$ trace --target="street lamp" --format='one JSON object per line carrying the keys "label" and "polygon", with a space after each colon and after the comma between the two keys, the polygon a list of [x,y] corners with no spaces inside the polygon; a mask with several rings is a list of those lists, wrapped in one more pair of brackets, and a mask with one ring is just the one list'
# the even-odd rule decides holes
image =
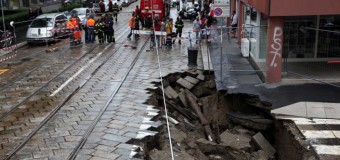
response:
{"label": "street lamp", "polygon": [[11,28],[12,26],[14,30],[14,34],[15,46],[15,51],[17,54],[17,42],[16,37],[15,24],[14,23],[16,22],[12,21],[10,23]]}

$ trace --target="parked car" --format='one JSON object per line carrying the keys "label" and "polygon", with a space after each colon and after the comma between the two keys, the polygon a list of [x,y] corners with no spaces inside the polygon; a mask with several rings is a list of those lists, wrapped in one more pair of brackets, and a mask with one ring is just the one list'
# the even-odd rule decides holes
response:
{"label": "parked car", "polygon": [[79,17],[81,23],[86,16],[91,14],[92,12],[90,9],[86,8],[76,8],[74,9],[73,10],[66,13],[67,19],[69,20],[72,16],[73,12],[74,13]]}
{"label": "parked car", "polygon": [[61,13],[51,13],[47,14],[43,14],[35,18],[30,24],[26,34],[27,43],[29,44],[33,43],[51,41],[64,36],[67,36],[68,34],[69,33],[65,32],[66,28],[67,18],[65,14]]}

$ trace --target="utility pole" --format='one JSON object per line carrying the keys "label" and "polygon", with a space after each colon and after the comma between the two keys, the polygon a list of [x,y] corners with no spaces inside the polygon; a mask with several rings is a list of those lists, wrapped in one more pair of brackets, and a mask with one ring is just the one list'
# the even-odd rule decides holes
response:
{"label": "utility pole", "polygon": [[6,30],[4,17],[3,4],[3,0],[0,0],[1,2],[1,8],[2,14],[3,28],[4,33]]}

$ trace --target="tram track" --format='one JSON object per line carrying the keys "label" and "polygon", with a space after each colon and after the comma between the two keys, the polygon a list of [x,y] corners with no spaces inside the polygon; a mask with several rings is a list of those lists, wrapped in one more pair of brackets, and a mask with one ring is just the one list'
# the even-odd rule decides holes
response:
{"label": "tram track", "polygon": [[[4,159],[9,159],[17,152],[36,134],[44,125],[58,110],[64,106],[64,105],[68,100],[70,98],[76,93],[77,93],[77,90],[87,82],[98,70],[110,57],[112,57],[117,50],[123,46],[124,45],[118,45],[118,47],[114,49],[115,51],[108,57],[103,54],[99,57],[107,57],[100,65],[96,66],[93,70],[89,75],[85,76],[85,81],[81,82],[79,86],[72,91],[68,96],[64,97],[64,100],[46,116],[42,116],[45,118],[39,123],[39,126],[36,126],[31,132],[27,133],[23,133],[22,135],[27,135],[20,144],[15,147],[16,148],[12,150],[6,154],[6,158]],[[18,109],[24,102],[20,105],[17,105],[15,110],[14,107],[9,114],[9,112],[5,115],[3,115],[1,120],[0,123],[7,117],[12,113],[14,113],[16,109]],[[47,84],[43,86],[45,87],[41,87],[42,89],[47,87],[49,85]],[[75,63],[72,65],[69,66],[74,66],[78,64],[76,63]],[[125,33],[126,32],[122,32],[122,34],[120,34],[120,36]],[[67,69],[64,69],[66,70],[62,73],[67,72]],[[96,49],[94,47],[92,51]],[[90,69],[93,66],[89,66]],[[58,76],[57,76],[53,79],[56,79]],[[60,76],[62,74],[57,74]],[[49,81],[52,82],[53,80]],[[39,92],[37,91],[38,92],[33,92],[35,93]],[[110,45],[111,47],[113,46],[111,45]]]}
{"label": "tram track", "polygon": [[[16,146],[4,159],[5,160],[11,159],[26,143],[30,141],[33,136],[58,112],[68,101],[71,97],[75,95],[91,78],[91,77],[95,75],[99,70],[109,59],[115,55],[115,54],[123,45],[118,46],[120,47],[115,48],[113,53],[105,57],[105,60],[100,63],[99,65],[92,69],[94,70],[86,76],[85,81],[84,81],[78,86],[76,88],[72,93],[65,98],[63,102],[54,109],[50,114],[46,116],[42,122],[31,132],[29,134],[23,141],[20,145]],[[78,146],[73,153],[77,153],[83,143],[86,142],[86,138],[90,135],[91,132],[98,122],[102,114],[104,113],[105,109],[113,98],[114,94],[116,94],[119,88],[118,88],[111,94],[110,98],[102,109],[100,113],[96,117],[95,121],[92,123],[91,127],[88,128],[86,133],[83,137],[79,144],[79,148]],[[137,56],[134,58],[133,62],[130,66],[128,71],[120,82],[120,85],[122,85],[124,81],[136,62],[137,61],[140,54],[145,47],[148,42],[147,40],[139,51]],[[70,157],[74,157],[73,160],[75,157],[77,155],[73,156],[72,155],[74,154],[71,154]]]}

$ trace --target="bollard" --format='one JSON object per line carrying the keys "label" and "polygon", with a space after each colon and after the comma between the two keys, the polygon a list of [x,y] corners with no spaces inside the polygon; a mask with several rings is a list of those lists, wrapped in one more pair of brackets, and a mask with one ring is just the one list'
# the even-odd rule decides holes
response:
{"label": "bollard", "polygon": [[188,66],[191,67],[197,66],[197,62],[198,48],[196,47],[188,47]]}

